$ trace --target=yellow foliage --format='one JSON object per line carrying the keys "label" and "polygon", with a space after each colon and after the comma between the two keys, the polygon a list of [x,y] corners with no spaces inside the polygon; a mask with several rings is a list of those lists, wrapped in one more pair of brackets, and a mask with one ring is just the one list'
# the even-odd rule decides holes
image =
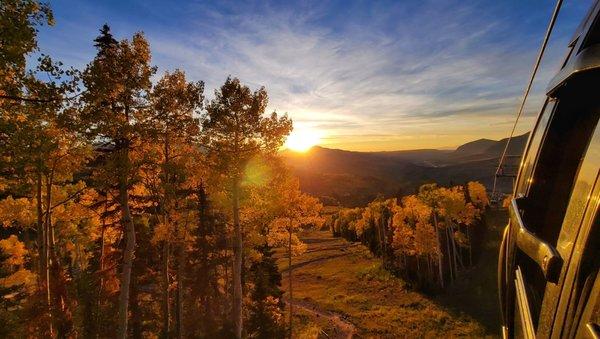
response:
{"label": "yellow foliage", "polygon": [[16,266],[22,266],[25,262],[25,258],[28,253],[24,243],[18,240],[17,235],[12,235],[5,239],[0,240],[0,248],[1,252],[7,255],[8,257],[3,263],[4,266],[10,269]]}
{"label": "yellow foliage", "polygon": [[34,224],[36,219],[35,208],[35,204],[27,198],[23,198],[13,199],[11,195],[5,199],[0,201],[0,222],[4,227],[8,227],[15,223],[21,227],[29,227]]}
{"label": "yellow foliage", "polygon": [[439,250],[437,246],[436,235],[436,231],[434,227],[431,223],[426,220],[419,220],[416,225],[415,230],[415,248],[416,252],[422,255],[426,255],[428,254],[432,255],[437,254]]}
{"label": "yellow foliage", "polygon": [[396,206],[393,221],[394,232],[392,245],[395,250],[400,251],[406,255],[413,255],[418,254],[422,255],[431,254],[436,254],[438,250],[437,246],[435,229],[431,222],[432,214],[432,209],[416,196],[412,195],[402,198],[402,206]]}
{"label": "yellow foliage", "polygon": [[485,187],[481,183],[477,182],[469,182],[467,185],[467,189],[471,200],[475,206],[479,209],[483,209],[490,204],[488,196]]}
{"label": "yellow foliage", "polygon": [[27,257],[28,252],[24,243],[18,240],[17,236],[11,235],[9,238],[0,240],[0,252],[1,252],[8,257],[0,264],[5,270],[13,273],[4,278],[0,278],[0,286],[5,287],[21,286],[22,284],[30,293],[35,287],[36,275],[24,267]]}
{"label": "yellow foliage", "polygon": [[33,292],[35,288],[36,275],[30,271],[24,268],[20,268],[15,272],[11,274],[5,278],[0,278],[0,286],[5,287],[23,286],[29,293]]}

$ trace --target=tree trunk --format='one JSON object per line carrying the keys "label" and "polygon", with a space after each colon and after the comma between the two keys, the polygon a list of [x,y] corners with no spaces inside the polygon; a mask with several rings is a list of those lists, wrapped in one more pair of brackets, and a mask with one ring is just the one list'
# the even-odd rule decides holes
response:
{"label": "tree trunk", "polygon": [[431,261],[431,258],[429,254],[428,253],[426,258],[427,260],[427,264],[428,280],[431,281],[433,276]]}
{"label": "tree trunk", "polygon": [[184,242],[183,238],[178,248],[177,263],[177,337],[180,339],[185,337],[183,325],[183,280],[185,260]]}
{"label": "tree trunk", "polygon": [[128,144],[120,150],[121,154],[121,164],[122,168],[119,179],[119,194],[122,219],[122,226],[125,227],[126,241],[125,249],[123,253],[123,262],[119,300],[119,309],[118,338],[125,339],[128,332],[127,328],[128,324],[128,308],[129,300],[131,275],[136,241],[135,230],[135,226],[131,214],[129,206],[128,186],[129,166],[130,166]]}
{"label": "tree trunk", "polygon": [[453,259],[454,269],[455,275],[458,275],[458,251],[455,240],[454,235],[454,228],[451,224],[450,227],[449,232],[453,253]]}
{"label": "tree trunk", "polygon": [[169,298],[170,300],[169,291],[169,262],[170,242],[165,238],[163,245],[163,258],[162,262],[163,270],[162,268],[163,282],[162,286],[163,290],[163,325],[162,334],[163,338],[168,338],[170,330],[170,305]]}
{"label": "tree trunk", "polygon": [[415,256],[416,260],[417,272],[417,279],[419,283],[420,285],[422,281],[421,275],[420,264],[420,259],[418,254],[416,255]]}
{"label": "tree trunk", "polygon": [[[456,244],[456,240],[454,236],[454,227],[453,225],[451,229],[452,233],[452,239],[451,237],[453,247],[456,254],[455,257],[455,262],[456,272],[458,272],[458,266],[462,269],[466,268],[465,267],[462,256],[462,251],[460,246]],[[460,225],[459,227],[459,232],[460,230]]]}
{"label": "tree trunk", "polygon": [[230,291],[229,285],[230,283],[229,264],[229,255],[225,249],[224,260],[225,279],[224,284],[224,290],[226,302],[227,305],[229,303]]}
{"label": "tree trunk", "polygon": [[292,242],[292,236],[291,221],[289,226],[288,249],[288,273],[289,295],[289,338],[292,339],[293,317],[293,307],[292,303],[293,299],[292,290],[292,250],[291,246]]}
{"label": "tree trunk", "polygon": [[469,246],[469,265],[470,267],[473,266],[472,257],[472,247],[470,231],[470,226],[467,226],[467,234]]}
{"label": "tree trunk", "polygon": [[234,254],[233,277],[233,311],[234,333],[237,339],[242,338],[242,329],[243,325],[242,312],[242,282],[241,278],[242,264],[242,252],[243,250],[242,235],[239,214],[239,200],[240,180],[238,175],[236,174],[233,184],[232,198],[233,202],[233,215],[234,237]]}
{"label": "tree trunk", "polygon": [[44,220],[44,214],[42,198],[42,190],[43,186],[41,166],[37,168],[36,193],[37,227],[37,233],[39,257],[39,272],[40,272],[38,280],[40,291],[42,291],[45,298],[45,313],[47,313],[49,317],[48,325],[48,329],[50,337],[53,337],[53,330],[50,300],[49,276],[48,253],[48,237]]}
{"label": "tree trunk", "polygon": [[384,268],[387,268],[387,241],[386,237],[387,229],[387,223],[384,222],[384,214],[382,210],[381,217],[382,238],[382,253]]}
{"label": "tree trunk", "polygon": [[379,254],[383,255],[382,254],[382,237],[380,227],[380,225],[376,218],[373,218],[372,220],[377,236],[377,245]]}
{"label": "tree trunk", "polygon": [[450,275],[450,282],[452,283],[454,280],[453,264],[452,263],[450,245],[448,229],[448,225],[446,225],[445,230],[445,243],[448,256],[448,263]]}
{"label": "tree trunk", "polygon": [[99,331],[101,318],[100,314],[101,308],[101,300],[103,292],[104,286],[104,277],[103,279],[104,271],[105,243],[106,221],[106,217],[108,209],[108,193],[105,197],[104,208],[104,212],[101,217],[102,226],[101,224],[100,247],[99,270],[100,273],[99,286],[96,297],[96,307],[95,320],[96,338],[99,338],[100,333]]}
{"label": "tree trunk", "polygon": [[36,200],[37,222],[37,240],[39,260],[39,272],[38,281],[39,289],[43,290],[44,280],[42,280],[45,276],[46,268],[47,264],[46,249],[46,238],[44,229],[43,216],[42,191],[42,175],[41,170],[38,170],[36,184]]}
{"label": "tree trunk", "polygon": [[131,339],[142,339],[143,335],[143,323],[141,311],[140,306],[138,302],[139,296],[139,280],[134,277],[131,282],[131,286],[130,287],[131,293],[130,297],[132,302],[130,310],[131,316]]}
{"label": "tree trunk", "polygon": [[163,245],[163,259],[162,257],[163,275],[163,325],[162,334],[164,338],[168,338],[170,330],[170,306],[169,283],[169,273],[170,235],[169,200],[170,189],[169,186],[169,162],[170,158],[169,153],[169,142],[168,133],[165,133],[164,140],[164,153],[165,159],[163,164],[164,180],[163,184],[164,194],[162,204],[163,220],[164,226],[167,230]]}
{"label": "tree trunk", "polygon": [[[45,254],[46,262],[44,275],[45,283],[45,288],[47,299],[48,308],[50,320],[49,322],[52,329],[55,320],[54,309],[52,303],[50,267],[57,264],[56,262],[52,263],[56,259],[51,254],[51,247],[53,248],[53,242],[51,222],[51,217],[52,181],[51,176],[46,175],[46,188],[45,205],[46,209],[44,213],[44,231],[45,237],[44,241],[45,245]],[[60,333],[56,334],[60,336]]]}
{"label": "tree trunk", "polygon": [[[100,233],[100,259],[98,263],[98,267],[100,272],[100,287],[96,296],[96,329],[100,327],[101,311],[101,300],[104,289],[104,247],[106,231],[106,216],[108,212],[108,194],[106,194],[104,204],[104,212],[101,216],[102,222],[102,229]],[[97,329],[96,332],[96,338],[100,338],[100,333]]]}
{"label": "tree trunk", "polygon": [[435,231],[436,235],[438,258],[439,281],[440,283],[441,288],[444,288],[443,264],[442,254],[442,250],[440,237],[437,220],[437,216],[435,210],[433,214],[433,215]]}

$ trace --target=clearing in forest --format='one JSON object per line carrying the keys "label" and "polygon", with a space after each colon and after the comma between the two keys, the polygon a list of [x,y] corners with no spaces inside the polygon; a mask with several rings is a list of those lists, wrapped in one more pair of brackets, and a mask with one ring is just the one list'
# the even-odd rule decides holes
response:
{"label": "clearing in forest", "polygon": [[[495,278],[498,237],[506,216],[504,211],[488,211],[486,218],[489,226],[482,255],[473,269],[464,273],[448,291],[437,296],[431,296],[409,289],[401,279],[393,276],[382,267],[380,260],[372,255],[363,245],[332,237],[329,231],[306,231],[299,236],[308,246],[307,252],[293,259],[294,337],[300,338],[401,337],[497,337],[499,329]],[[283,274],[282,287],[287,290],[287,260],[279,255],[279,266]]]}

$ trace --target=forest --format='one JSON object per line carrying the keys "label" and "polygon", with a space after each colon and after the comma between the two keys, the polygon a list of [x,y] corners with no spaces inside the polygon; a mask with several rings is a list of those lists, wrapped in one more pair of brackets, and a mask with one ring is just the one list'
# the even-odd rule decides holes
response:
{"label": "forest", "polygon": [[299,226],[319,223],[319,201],[299,191],[298,181],[290,175],[277,153],[293,127],[289,116],[265,112],[269,98],[264,87],[253,91],[236,78],[230,76],[208,101],[203,82],[188,79],[184,70],[177,69],[160,74],[152,63],[151,47],[142,32],[129,37],[114,37],[108,25],[104,25],[93,42],[97,54],[82,70],[69,67],[38,50],[37,37],[39,27],[55,23],[51,7],[31,0],[6,0],[0,4],[0,318],[0,337],[130,337],[139,338],[152,334],[164,337],[285,337],[281,276],[272,256],[274,247],[286,247],[289,255],[303,248],[295,233]]}
{"label": "forest", "polygon": [[[282,147],[295,126],[288,115],[269,111],[269,96],[264,86],[254,90],[237,78],[229,75],[218,89],[206,89],[203,80],[190,79],[183,68],[160,72],[153,62],[151,44],[142,32],[123,37],[114,36],[108,23],[98,28],[97,37],[88,43],[96,54],[79,70],[47,55],[38,45],[40,27],[55,25],[51,6],[34,0],[5,0],[0,3],[0,338],[277,338],[292,337],[293,305],[293,257],[319,252],[318,245],[332,241],[322,236],[331,232],[335,246],[320,251],[346,251],[359,242],[381,261],[383,269],[397,278],[390,286],[407,286],[417,293],[442,293],[477,261],[486,225],[483,217],[490,204],[484,185],[475,181],[449,187],[432,183],[422,185],[414,194],[390,199],[388,192],[363,207],[322,206],[334,200],[315,197],[303,191]],[[301,232],[320,232],[310,252]],[[305,299],[295,303],[306,311]]]}
{"label": "forest", "polygon": [[330,215],[325,224],[335,236],[340,236],[351,241],[359,241],[368,247],[371,252],[380,257],[385,268],[413,284],[415,288],[429,292],[439,291],[456,280],[461,272],[472,266],[474,262],[473,247],[481,244],[485,225],[481,219],[490,204],[485,187],[477,182],[469,182],[465,184],[448,188],[430,184],[421,185],[417,194],[405,196],[401,198],[377,199],[364,208],[344,208]]}

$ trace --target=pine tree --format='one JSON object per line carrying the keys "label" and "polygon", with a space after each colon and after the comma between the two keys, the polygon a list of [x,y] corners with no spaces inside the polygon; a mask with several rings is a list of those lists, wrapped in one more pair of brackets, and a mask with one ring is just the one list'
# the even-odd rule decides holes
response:
{"label": "pine tree", "polygon": [[94,39],[95,44],[94,45],[99,51],[99,53],[105,53],[108,49],[117,47],[118,42],[113,36],[111,32],[108,24],[104,24],[100,30],[100,35]]}
{"label": "pine tree", "polygon": [[[132,162],[131,153],[142,141],[148,127],[144,125],[147,114],[147,96],[151,86],[150,77],[154,74],[156,69],[150,65],[150,53],[148,44],[143,34],[134,34],[132,41],[123,40],[114,47],[106,48],[102,45],[93,61],[87,67],[83,74],[83,81],[87,90],[82,96],[83,108],[79,115],[81,130],[87,134],[90,138],[107,142],[113,151],[109,153],[105,169],[115,173],[123,227],[126,240],[123,255],[119,307],[118,338],[126,338],[127,332],[130,281],[136,241],[135,226],[130,206],[129,190],[136,172],[136,164]],[[99,39],[104,41],[108,34],[103,34]]]}
{"label": "pine tree", "polygon": [[285,336],[286,330],[282,315],[284,306],[282,297],[284,292],[280,289],[282,277],[275,260],[273,257],[274,250],[266,243],[256,248],[257,252],[260,253],[261,259],[250,266],[248,279],[253,282],[253,288],[250,294],[252,301],[249,308],[249,317],[247,326],[247,330],[250,336],[257,338],[281,338]]}

